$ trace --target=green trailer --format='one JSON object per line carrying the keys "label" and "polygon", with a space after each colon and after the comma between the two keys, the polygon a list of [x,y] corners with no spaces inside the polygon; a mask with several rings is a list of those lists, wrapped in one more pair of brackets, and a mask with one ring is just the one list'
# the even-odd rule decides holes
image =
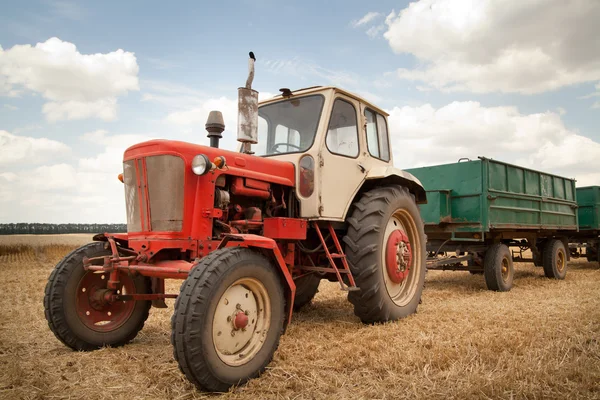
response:
{"label": "green trailer", "polygon": [[[590,262],[595,261],[599,261],[598,256],[600,228],[600,186],[589,186],[587,187],[581,187],[576,189],[576,193],[578,208],[578,214],[579,230],[571,235],[569,239],[572,256],[585,256]],[[581,250],[585,248],[585,253]]]}
{"label": "green trailer", "polygon": [[[428,268],[435,269],[465,270],[484,274],[487,287],[492,290],[506,291],[511,289],[514,274],[513,261],[533,261],[536,265],[544,267],[545,276],[562,280],[565,276],[568,258],[569,238],[578,231],[578,217],[575,184],[574,180],[486,158],[482,158],[449,164],[410,169],[408,171],[420,180],[427,192],[428,203],[419,205],[428,240],[427,248],[429,253]],[[448,252],[457,254],[451,258],[445,257]],[[527,250],[531,250],[531,256],[526,258]]]}

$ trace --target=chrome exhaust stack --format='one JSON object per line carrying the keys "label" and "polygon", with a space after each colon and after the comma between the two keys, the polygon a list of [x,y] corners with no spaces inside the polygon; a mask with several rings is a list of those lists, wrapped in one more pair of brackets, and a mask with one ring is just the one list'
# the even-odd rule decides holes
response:
{"label": "chrome exhaust stack", "polygon": [[238,136],[237,140],[242,143],[242,153],[252,154],[251,148],[251,144],[256,144],[258,140],[258,91],[252,89],[252,84],[254,77],[254,65],[256,59],[252,51],[249,54],[248,66],[249,72],[245,87],[238,88]]}

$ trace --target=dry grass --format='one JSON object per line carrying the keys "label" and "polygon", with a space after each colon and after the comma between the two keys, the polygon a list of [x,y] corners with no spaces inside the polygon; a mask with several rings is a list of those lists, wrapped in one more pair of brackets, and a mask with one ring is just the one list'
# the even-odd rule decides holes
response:
{"label": "dry grass", "polygon": [[[600,270],[597,263],[571,262],[566,280],[558,282],[545,279],[541,270],[527,264],[517,265],[516,287],[509,293],[494,293],[485,290],[482,277],[460,272],[429,272],[420,313],[399,322],[373,326],[363,326],[353,314],[351,306],[334,284],[324,282],[314,304],[296,315],[270,367],[263,376],[221,397],[228,398],[428,398],[600,398]],[[153,309],[146,326],[133,343],[122,348],[85,353],[73,352],[58,342],[47,327],[42,308],[43,289],[50,271],[63,254],[88,239],[85,235],[76,239],[56,236],[40,240],[36,237],[0,238],[0,281],[4,283],[0,304],[0,398],[24,398],[121,399],[154,398],[188,399],[218,396],[197,392],[180,373],[171,355],[169,319],[172,309]],[[172,292],[178,289],[178,282],[171,282],[168,287]]]}

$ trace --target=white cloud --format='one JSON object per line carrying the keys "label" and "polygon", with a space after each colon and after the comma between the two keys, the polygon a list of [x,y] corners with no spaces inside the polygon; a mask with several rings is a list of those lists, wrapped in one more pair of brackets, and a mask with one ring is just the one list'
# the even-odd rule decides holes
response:
{"label": "white cloud", "polygon": [[181,125],[204,124],[210,111],[215,110],[221,111],[225,120],[226,128],[231,128],[236,125],[237,111],[237,101],[225,97],[221,97],[216,99],[210,99],[204,102],[197,107],[190,109],[170,113],[167,117],[167,121],[176,124]]}
{"label": "white cloud", "polygon": [[116,119],[116,98],[130,91],[139,90],[138,76],[139,68],[134,54],[120,49],[106,54],[99,53],[86,55],[79,53],[75,45],[56,38],[51,38],[43,43],[38,43],[34,46],[28,45],[17,45],[7,50],[0,49],[0,94],[15,96],[24,89],[40,94],[49,101],[43,106],[43,111],[49,121],[68,119],[78,119],[94,117],[106,120]]}
{"label": "white cloud", "polygon": [[484,156],[578,179],[578,185],[597,184],[600,180],[600,174],[592,171],[600,171],[600,144],[565,127],[559,113],[553,112],[530,114],[522,114],[516,107],[484,107],[477,102],[454,102],[437,109],[429,104],[413,107],[396,107],[391,110],[389,120],[395,166],[402,168],[406,168],[455,162],[462,157],[474,158]]}
{"label": "white cloud", "polygon": [[385,25],[377,25],[370,27],[366,32],[367,36],[371,37],[369,38],[374,38],[378,36],[384,29],[385,31]]}
{"label": "white cloud", "polygon": [[40,166],[31,171],[26,172],[21,175],[25,178],[21,180],[34,188],[32,191],[45,191],[66,189],[75,187],[77,185],[76,176],[76,172],[73,166],[65,163],[48,166]]}
{"label": "white cloud", "polygon": [[379,12],[368,12],[368,13],[358,20],[352,21],[352,26],[356,28],[367,24],[377,18],[381,15]]}
{"label": "white cloud", "polygon": [[415,69],[400,68],[397,73],[401,79],[424,82],[433,87],[445,91],[466,91],[479,93],[494,92],[504,92],[530,94],[553,90],[569,85],[600,80],[600,37],[596,23],[600,18],[600,1],[576,0],[569,2],[561,0],[532,0],[524,2],[508,2],[501,0],[420,0],[413,3],[396,15],[392,14],[385,20],[388,28],[384,35],[395,52],[412,54],[420,61]]}
{"label": "white cloud", "polygon": [[91,102],[74,101],[54,102],[49,102],[43,105],[42,109],[46,117],[49,122],[55,122],[61,120],[69,120],[84,119],[94,117],[108,121],[116,119],[117,109],[117,103],[116,98],[106,98]]}
{"label": "white cloud", "polygon": [[17,177],[18,176],[14,173],[10,172],[5,172],[7,173],[0,173],[0,177],[8,182],[13,182]]}
{"label": "white cloud", "polygon": [[122,170],[122,162],[124,150],[131,145],[151,139],[151,135],[131,134],[111,134],[106,131],[98,130],[82,135],[81,139],[98,151],[94,156],[80,159],[71,164],[62,162],[50,163],[34,168],[27,169],[23,168],[17,171],[0,173],[0,222],[48,222],[53,223],[76,222],[88,223],[117,222],[125,222],[125,208],[122,182],[118,181],[117,176]]}
{"label": "white cloud", "polygon": [[135,144],[153,139],[152,135],[132,134],[111,134],[104,130],[98,130],[86,133],[82,136],[82,140],[92,144],[103,150],[93,157],[85,158],[80,159],[78,163],[78,171],[97,172],[105,173],[114,178],[122,169],[123,154],[127,148]]}
{"label": "white cloud", "polygon": [[4,130],[0,130],[0,165],[27,164],[39,164],[54,158],[64,157],[70,154],[70,148],[66,144],[47,138],[35,138],[31,137],[14,135]]}
{"label": "white cloud", "polygon": [[9,104],[4,104],[3,107],[8,110],[13,111],[15,111],[19,109],[19,108],[13,105]]}
{"label": "white cloud", "polygon": [[317,77],[323,83],[346,87],[356,85],[358,79],[356,75],[350,72],[341,70],[332,70],[311,62],[305,61],[297,57],[291,59],[265,60],[263,65],[265,66],[266,70],[274,74],[283,74],[295,77],[313,83]]}

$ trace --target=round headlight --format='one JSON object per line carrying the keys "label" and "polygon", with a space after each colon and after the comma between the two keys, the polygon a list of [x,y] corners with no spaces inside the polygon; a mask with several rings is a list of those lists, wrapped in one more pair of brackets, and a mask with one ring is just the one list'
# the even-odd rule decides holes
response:
{"label": "round headlight", "polygon": [[195,174],[200,176],[205,174],[209,171],[211,167],[211,163],[207,156],[203,154],[200,154],[195,156],[192,162],[192,169]]}

